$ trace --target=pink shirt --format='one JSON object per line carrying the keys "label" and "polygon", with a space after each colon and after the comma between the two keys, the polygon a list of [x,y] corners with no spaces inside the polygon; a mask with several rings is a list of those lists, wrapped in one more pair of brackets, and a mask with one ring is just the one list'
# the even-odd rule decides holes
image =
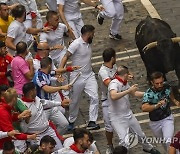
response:
{"label": "pink shirt", "polygon": [[22,89],[22,88],[24,84],[30,82],[28,81],[30,80],[26,79],[25,74],[30,71],[29,69],[29,65],[22,57],[18,56],[17,56],[12,60],[11,65],[12,71],[12,75],[14,82],[14,88],[16,89],[17,93],[21,95],[23,94]]}

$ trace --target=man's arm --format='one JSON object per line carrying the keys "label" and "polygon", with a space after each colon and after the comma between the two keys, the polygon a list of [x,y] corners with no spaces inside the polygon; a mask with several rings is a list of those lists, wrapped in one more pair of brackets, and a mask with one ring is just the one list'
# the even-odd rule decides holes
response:
{"label": "man's arm", "polygon": [[49,27],[44,27],[42,28],[28,28],[26,31],[26,33],[35,35],[41,32],[47,32],[53,30]]}
{"label": "man's arm", "polygon": [[180,102],[179,101],[175,99],[173,92],[171,92],[170,97],[171,100],[175,105],[180,107]]}
{"label": "man's arm", "polygon": [[132,94],[132,95],[137,97],[142,98],[144,94],[144,92],[138,91],[137,91]]}
{"label": "man's arm", "polygon": [[64,68],[65,64],[66,66],[67,61],[72,54],[71,54],[68,50],[61,61],[60,68]]}
{"label": "man's arm", "polygon": [[134,85],[132,86],[128,89],[121,92],[116,91],[118,90],[113,90],[113,88],[110,92],[110,96],[112,100],[117,100],[123,97],[128,94],[134,93],[137,89],[137,87],[138,86]]}
{"label": "man's arm", "polygon": [[70,85],[60,86],[56,87],[45,85],[41,88],[46,92],[49,93],[53,93],[63,90],[68,90],[72,87]]}
{"label": "man's arm", "polygon": [[75,36],[74,36],[72,28],[71,28],[66,20],[64,13],[64,5],[59,4],[58,8],[60,16],[61,19],[63,23],[67,26],[68,30],[68,32],[71,38],[74,39],[75,39]]}
{"label": "man's arm", "polygon": [[11,49],[14,50],[16,50],[16,47],[14,43],[14,38],[10,37],[7,36],[6,40],[5,41],[6,46]]}
{"label": "man's arm", "polygon": [[34,66],[33,68],[34,64],[33,66],[33,61],[34,60],[30,59],[26,61],[29,63],[29,70],[26,74],[25,72],[25,76],[28,80],[32,80],[34,76]]}
{"label": "man's arm", "polygon": [[159,101],[157,104],[153,105],[152,105],[147,102],[143,104],[141,108],[143,112],[152,112],[152,111],[157,109],[163,105],[165,104],[165,100],[163,100]]}
{"label": "man's arm", "polygon": [[93,2],[90,0],[81,0],[81,1],[90,6],[94,7],[99,10],[101,11],[105,9],[100,5],[98,5],[98,4]]}

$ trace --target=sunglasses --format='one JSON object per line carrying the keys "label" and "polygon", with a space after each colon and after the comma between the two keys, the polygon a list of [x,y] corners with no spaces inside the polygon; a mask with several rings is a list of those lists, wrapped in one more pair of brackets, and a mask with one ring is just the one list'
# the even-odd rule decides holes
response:
{"label": "sunglasses", "polygon": [[37,50],[42,50],[40,51],[45,50],[49,50],[47,51],[51,50],[49,48],[47,49],[41,49],[37,48]]}

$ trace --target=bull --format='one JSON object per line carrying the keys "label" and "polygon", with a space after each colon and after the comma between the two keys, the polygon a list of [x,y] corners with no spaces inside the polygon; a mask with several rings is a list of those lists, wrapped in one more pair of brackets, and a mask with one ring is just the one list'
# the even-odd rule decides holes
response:
{"label": "bull", "polygon": [[180,42],[180,37],[176,37],[176,35],[172,30],[170,26],[164,21],[156,18],[152,18],[148,16],[148,17],[140,22],[136,28],[135,38],[136,44],[139,50],[142,59],[145,65],[147,73],[147,80],[153,72],[158,71],[162,72],[167,80],[171,85],[175,86],[179,85],[180,77],[180,47],[178,42]]}

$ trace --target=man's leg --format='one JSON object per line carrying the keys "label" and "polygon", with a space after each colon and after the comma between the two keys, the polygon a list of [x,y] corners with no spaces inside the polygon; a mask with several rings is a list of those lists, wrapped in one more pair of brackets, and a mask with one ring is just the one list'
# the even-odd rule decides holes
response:
{"label": "man's leg", "polygon": [[[69,107],[69,121],[70,123],[74,123],[78,115],[79,111],[79,100],[85,85],[84,82],[85,82],[83,78],[80,76],[77,81],[73,84],[72,91],[72,95],[71,100],[72,100]],[[70,76],[71,80],[74,79],[75,76]]]}
{"label": "man's leg", "polygon": [[128,119],[124,118],[117,117],[115,118],[110,118],[111,120],[111,124],[113,128],[113,130],[117,133],[119,140],[119,145],[121,145],[129,149],[129,144],[127,140],[126,141],[127,134],[128,136],[129,130]]}
{"label": "man's leg", "polygon": [[[76,26],[75,24],[77,32],[78,33],[78,37],[82,36],[81,35],[81,30],[84,25],[84,23],[82,19],[83,18],[80,18],[75,21]],[[77,37],[76,36],[76,38],[77,38]]]}
{"label": "man's leg", "polygon": [[57,0],[46,0],[47,6],[48,4],[48,9],[52,11],[57,11]]}
{"label": "man's leg", "polygon": [[162,130],[163,136],[166,141],[165,145],[164,146],[166,151],[168,151],[171,141],[172,138],[174,133],[174,119],[173,115],[168,116],[167,118],[163,119],[162,124]]}
{"label": "man's leg", "polygon": [[98,114],[99,103],[98,94],[98,87],[96,79],[94,73],[84,82],[86,82],[84,90],[87,95],[89,96],[90,100],[89,115],[89,123],[87,127],[87,129],[97,129],[101,128],[94,122],[97,120]]}
{"label": "man's leg", "polygon": [[54,122],[57,127],[58,132],[62,135],[66,133],[68,124],[69,124],[67,119],[66,118],[61,112],[58,108],[59,107],[53,107],[51,110],[51,117],[50,115],[49,119]]}
{"label": "man's leg", "polygon": [[124,10],[122,2],[122,0],[113,0],[114,5],[116,14],[115,15],[112,20],[112,23],[110,29],[110,33],[115,36],[116,35],[120,32],[119,31],[120,25],[124,16]]}
{"label": "man's leg", "polygon": [[105,10],[102,11],[98,14],[103,18],[113,18],[115,16],[116,12],[115,11],[115,7],[113,1],[114,0],[107,0],[109,1],[105,0],[101,0],[101,2]]}
{"label": "man's leg", "polygon": [[133,114],[132,117],[129,121],[130,127],[130,129],[134,132],[134,134],[135,132],[138,137],[139,142],[141,142],[143,146],[143,149],[147,151],[151,151],[152,148],[153,150],[153,146],[151,144],[147,143],[146,137],[140,126],[139,122],[137,120]]}
{"label": "man's leg", "polygon": [[[107,148],[106,153],[112,153],[113,149],[113,141],[112,143],[113,135],[113,128],[112,128],[109,116],[108,110],[108,106],[104,106],[102,105],[103,118],[104,120],[105,129],[106,133],[105,131],[108,146],[108,150]],[[107,102],[109,101],[107,100],[106,100]],[[106,101],[102,102],[103,103]]]}
{"label": "man's leg", "polygon": [[78,29],[77,31],[76,25],[76,21],[73,20],[69,20],[67,21],[70,27],[72,28],[74,36],[76,37],[74,38],[78,38],[79,36]]}

